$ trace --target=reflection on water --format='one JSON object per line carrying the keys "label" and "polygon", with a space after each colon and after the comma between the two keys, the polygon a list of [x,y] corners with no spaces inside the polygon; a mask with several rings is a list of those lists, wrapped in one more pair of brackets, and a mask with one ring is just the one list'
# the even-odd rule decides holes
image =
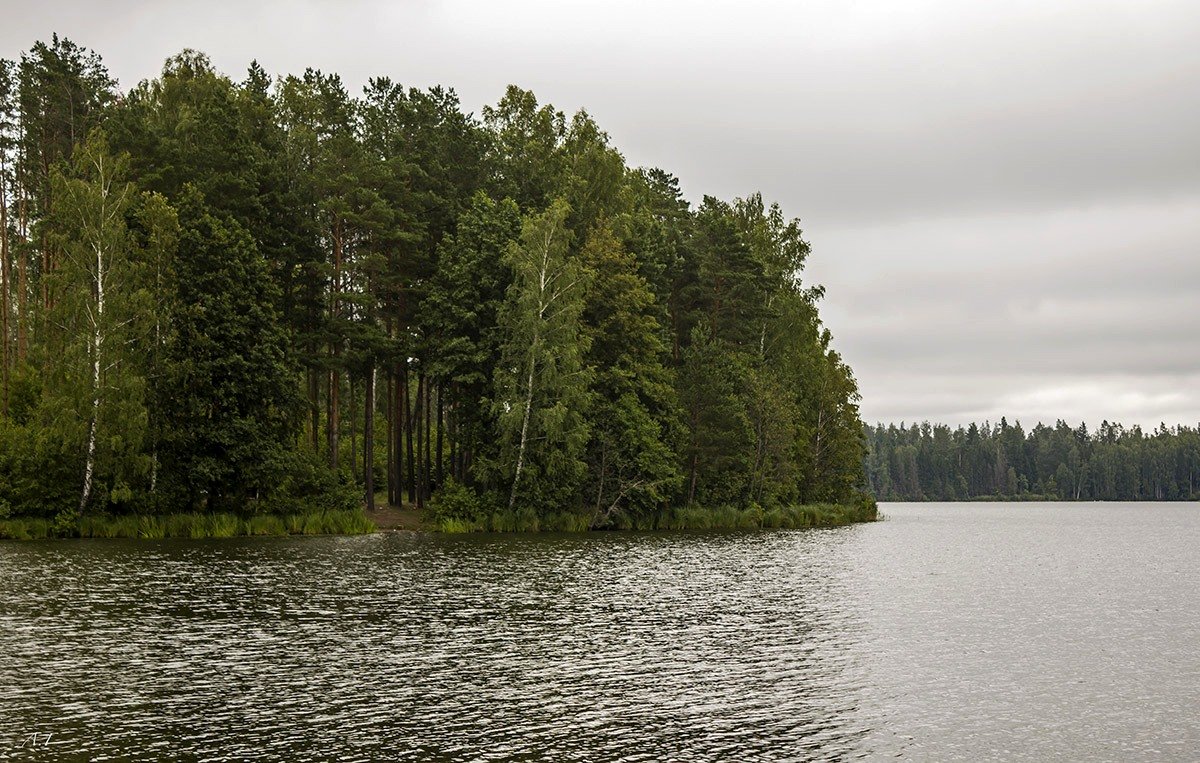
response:
{"label": "reflection on water", "polygon": [[915,759],[1192,758],[1200,747],[1193,719],[1200,685],[1200,618],[1196,602],[1200,506],[1012,506],[894,505],[885,523],[829,530],[699,534],[443,537],[410,535],[217,541],[82,541],[0,544],[0,759],[150,760],[175,757],[215,760],[784,760],[898,756]]}

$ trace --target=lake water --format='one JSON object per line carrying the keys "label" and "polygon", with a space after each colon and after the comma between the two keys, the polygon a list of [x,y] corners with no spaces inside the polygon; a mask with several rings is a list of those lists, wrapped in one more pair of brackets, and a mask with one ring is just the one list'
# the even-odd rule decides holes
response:
{"label": "lake water", "polygon": [[1200,504],[886,504],[884,522],[838,529],[797,531],[442,537],[426,535],[195,541],[100,541],[0,543],[0,760],[321,760],[730,761],[881,758],[920,760],[1197,760],[1200,749]]}

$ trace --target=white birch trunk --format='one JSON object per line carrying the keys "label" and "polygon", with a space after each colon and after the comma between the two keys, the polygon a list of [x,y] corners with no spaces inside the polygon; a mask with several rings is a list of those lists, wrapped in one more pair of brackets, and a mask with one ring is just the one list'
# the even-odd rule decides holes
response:
{"label": "white birch trunk", "polygon": [[536,360],[537,333],[536,330],[531,351],[525,403],[518,452],[512,489],[510,493],[509,511],[514,508],[516,500],[519,482],[523,468],[524,458],[526,450],[533,395]]}
{"label": "white birch trunk", "polygon": [[89,427],[84,477],[80,505],[81,514],[86,508],[92,495],[96,453],[98,420],[101,401],[101,379],[105,299],[105,227],[109,221],[107,205],[109,190],[103,159],[96,162],[101,196],[101,208],[93,246],[95,254],[95,279],[96,309],[94,313],[89,312],[92,331],[91,349],[92,353],[92,406]]}
{"label": "white birch trunk", "polygon": [[545,313],[549,305],[546,298],[548,283],[549,256],[552,243],[552,231],[548,231],[543,246],[542,262],[538,272],[539,281],[538,304],[538,311],[534,326],[530,352],[529,370],[527,380],[524,410],[513,483],[510,495],[509,510],[511,511],[515,506],[520,478],[523,468],[527,446],[533,396],[537,354],[542,323],[545,319]]}
{"label": "white birch trunk", "polygon": [[92,408],[89,429],[86,462],[80,508],[81,512],[85,509],[91,497],[95,460],[98,416],[100,405],[101,352],[103,343],[102,322],[105,302],[104,295],[104,267],[102,246],[96,245],[96,264],[97,310],[93,319],[92,344],[93,363],[92,382]]}

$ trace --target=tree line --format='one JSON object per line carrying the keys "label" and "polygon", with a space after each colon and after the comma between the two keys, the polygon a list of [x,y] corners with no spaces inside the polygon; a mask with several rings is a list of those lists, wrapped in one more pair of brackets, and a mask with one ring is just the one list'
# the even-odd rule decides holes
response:
{"label": "tree line", "polygon": [[1004,417],[999,423],[952,428],[941,424],[877,425],[864,427],[870,450],[864,464],[873,493],[883,501],[953,501],[986,498],[1002,499],[1143,501],[1200,499],[1200,427],[1161,425],[1147,434],[1139,426],[1127,427],[1105,421],[1092,433],[1084,423],[1074,428],[1060,420],[1052,427],[1040,423],[1026,433],[1019,422],[1010,425]]}
{"label": "tree line", "polygon": [[273,78],[254,62],[239,82],[216,71],[207,57],[189,49],[167,60],[160,75],[120,93],[97,54],[57,36],[0,65],[0,512],[69,518],[87,512],[271,510],[300,503],[409,502],[421,508],[439,494],[463,495],[528,513],[587,510],[595,527],[681,505],[767,506],[857,500],[864,450],[856,383],[817,314],[821,289],[799,279],[810,250],[798,223],[759,195],[689,204],[673,175],[630,166],[586,111],[569,117],[515,86],[477,116],[463,110],[453,89],[414,89],[380,76],[352,96],[337,75],[315,70]]}

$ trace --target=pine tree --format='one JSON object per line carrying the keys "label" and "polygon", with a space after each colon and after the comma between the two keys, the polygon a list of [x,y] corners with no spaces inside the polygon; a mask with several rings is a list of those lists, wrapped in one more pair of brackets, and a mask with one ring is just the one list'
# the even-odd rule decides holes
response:
{"label": "pine tree", "polygon": [[438,257],[439,267],[423,305],[425,315],[421,322],[428,327],[435,349],[434,372],[451,386],[447,396],[452,406],[453,435],[451,442],[454,453],[451,475],[461,482],[472,483],[471,465],[477,456],[488,458],[495,422],[486,403],[492,396],[492,384],[500,358],[502,339],[497,325],[505,295],[513,279],[503,259],[510,246],[521,236],[521,216],[515,203],[507,199],[497,203],[481,192],[476,194],[469,209],[459,219],[456,232],[442,241]]}
{"label": "pine tree", "polygon": [[156,402],[164,411],[164,479],[185,506],[201,502],[208,508],[236,506],[269,493],[280,477],[295,427],[298,402],[286,335],[274,310],[277,298],[267,265],[247,231],[231,216],[212,211],[198,191],[188,189],[183,193],[179,211],[180,233],[177,263],[178,298],[172,335],[167,350],[165,397]]}
{"label": "pine tree", "polygon": [[565,116],[548,104],[539,107],[536,97],[532,92],[510,85],[501,101],[495,107],[485,106],[482,111],[484,123],[494,136],[494,161],[499,177],[499,194],[515,199],[525,213],[545,209],[562,190],[566,159],[560,147],[566,132]]}
{"label": "pine tree", "polygon": [[663,506],[679,486],[680,477],[673,448],[677,439],[678,412],[672,375],[662,362],[665,355],[653,293],[638,272],[635,258],[624,249],[607,225],[593,228],[580,256],[592,274],[583,317],[590,342],[585,362],[592,371],[590,425],[592,435],[587,452],[589,474],[585,497],[592,507],[593,524],[605,525],[626,520],[629,515],[644,515]]}
{"label": "pine tree", "polygon": [[9,223],[10,195],[14,185],[12,170],[15,158],[13,152],[17,144],[15,64],[10,60],[0,59],[0,416],[6,416],[8,412],[11,370],[16,354],[11,330],[15,322],[12,313],[12,296],[13,286]]}
{"label": "pine tree", "polygon": [[708,506],[742,503],[747,495],[754,448],[753,431],[742,389],[748,370],[744,357],[725,342],[715,337],[708,323],[704,322],[692,329],[689,343],[684,351],[679,374],[679,393],[688,438],[682,452],[687,482],[685,486],[687,503]]}

